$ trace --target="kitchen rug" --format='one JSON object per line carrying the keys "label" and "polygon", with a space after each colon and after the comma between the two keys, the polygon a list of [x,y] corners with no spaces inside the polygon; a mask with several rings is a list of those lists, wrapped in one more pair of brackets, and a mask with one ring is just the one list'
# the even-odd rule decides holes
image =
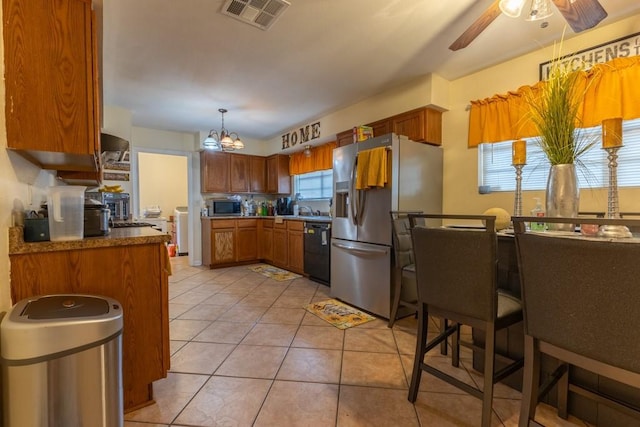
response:
{"label": "kitchen rug", "polygon": [[295,279],[303,276],[298,274],[266,264],[259,264],[247,267],[251,270],[278,281],[285,281]]}
{"label": "kitchen rug", "polygon": [[330,299],[306,305],[305,309],[331,324],[339,329],[345,329],[371,321],[376,319],[374,317],[347,305],[335,299]]}

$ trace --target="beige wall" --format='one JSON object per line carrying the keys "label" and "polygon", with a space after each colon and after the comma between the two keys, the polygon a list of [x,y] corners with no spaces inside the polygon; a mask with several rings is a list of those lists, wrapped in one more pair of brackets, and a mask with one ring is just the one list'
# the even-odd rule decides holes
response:
{"label": "beige wall", "polygon": [[176,206],[187,206],[188,200],[188,190],[187,183],[188,171],[187,167],[188,163],[187,157],[174,155],[139,152],[138,157],[139,211],[142,215],[145,208],[157,205],[161,208],[163,217],[169,218],[173,213]]}

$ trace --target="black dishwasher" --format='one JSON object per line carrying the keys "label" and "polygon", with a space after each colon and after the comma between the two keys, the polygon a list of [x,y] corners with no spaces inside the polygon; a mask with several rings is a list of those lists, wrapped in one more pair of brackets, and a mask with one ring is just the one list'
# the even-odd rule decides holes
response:
{"label": "black dishwasher", "polygon": [[315,222],[305,222],[304,233],[304,272],[309,275],[309,278],[322,284],[329,285],[330,281],[330,253],[331,223]]}

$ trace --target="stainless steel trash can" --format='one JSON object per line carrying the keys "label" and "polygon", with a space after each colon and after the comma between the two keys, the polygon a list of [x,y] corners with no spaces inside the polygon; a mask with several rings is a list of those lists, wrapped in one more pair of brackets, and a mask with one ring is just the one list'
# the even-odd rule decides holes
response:
{"label": "stainless steel trash can", "polygon": [[121,427],[123,423],[122,372],[122,308],[115,299],[89,295],[67,294],[35,297],[19,301],[4,317],[0,325],[0,359],[2,367],[3,411],[4,427]]}

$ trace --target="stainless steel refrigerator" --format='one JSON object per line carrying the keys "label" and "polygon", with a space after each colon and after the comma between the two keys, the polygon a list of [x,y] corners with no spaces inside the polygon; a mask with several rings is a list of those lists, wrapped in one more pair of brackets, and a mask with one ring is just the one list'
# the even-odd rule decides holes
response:
{"label": "stainless steel refrigerator", "polygon": [[[364,310],[388,319],[390,315],[391,291],[392,234],[390,212],[395,210],[410,211],[418,210],[427,213],[440,213],[442,209],[442,151],[440,147],[410,141],[406,137],[393,134],[388,134],[379,137],[337,148],[333,151],[333,192],[334,216],[332,221],[331,258],[331,296]],[[388,181],[384,188],[356,190],[358,156],[360,152],[378,147],[386,147],[388,160]]]}

